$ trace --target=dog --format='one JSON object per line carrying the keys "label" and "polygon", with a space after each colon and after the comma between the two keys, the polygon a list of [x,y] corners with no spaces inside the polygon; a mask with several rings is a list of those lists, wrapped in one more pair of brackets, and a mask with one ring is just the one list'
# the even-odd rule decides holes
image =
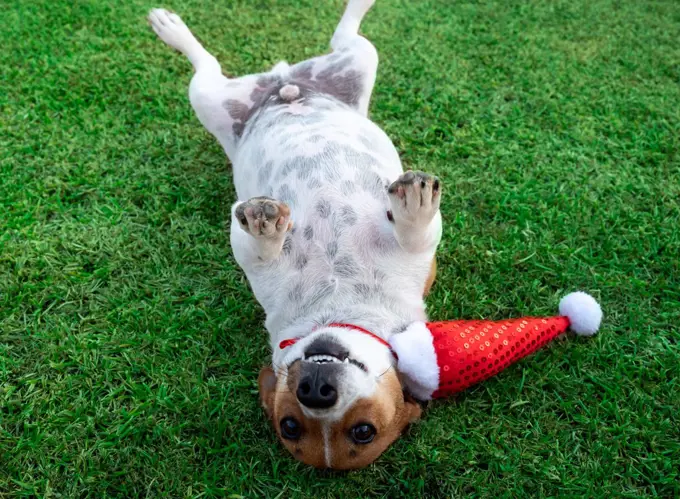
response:
{"label": "dog", "polygon": [[424,298],[432,284],[436,268],[435,253],[442,234],[440,181],[431,174],[404,170],[392,141],[367,116],[378,63],[377,51],[369,41],[358,34],[360,23],[375,0],[349,0],[330,42],[331,53],[290,65],[282,61],[267,72],[235,78],[225,77],[217,60],[200,44],[177,14],[154,8],[147,17],[153,30],[165,43],[185,55],[196,70],[189,87],[190,102],[200,122],[219,142],[231,162],[238,201],[232,206],[230,240],[235,259],[244,272],[257,299],[266,312],[266,327],[271,339],[272,366],[262,369],[258,381],[262,404],[282,443],[298,460],[319,468],[348,469],[364,467],[373,462],[421,413],[421,406],[398,371],[398,363],[387,341],[415,321],[426,321]]}

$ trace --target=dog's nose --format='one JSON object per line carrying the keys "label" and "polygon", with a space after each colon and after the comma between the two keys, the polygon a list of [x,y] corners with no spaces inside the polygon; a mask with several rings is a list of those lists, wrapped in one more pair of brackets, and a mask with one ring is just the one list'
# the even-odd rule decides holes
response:
{"label": "dog's nose", "polygon": [[296,395],[300,403],[309,408],[322,409],[331,407],[336,403],[338,396],[335,386],[328,381],[319,370],[314,374],[304,376],[300,381],[297,388]]}

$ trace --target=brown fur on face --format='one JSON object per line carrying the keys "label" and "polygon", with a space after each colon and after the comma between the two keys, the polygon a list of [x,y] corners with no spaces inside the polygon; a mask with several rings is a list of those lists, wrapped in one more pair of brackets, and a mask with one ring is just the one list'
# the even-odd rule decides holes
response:
{"label": "brown fur on face", "polygon": [[[372,397],[357,400],[345,413],[340,421],[328,422],[306,417],[303,413],[295,394],[289,387],[297,385],[298,367],[294,365],[289,369],[286,380],[277,379],[273,370],[268,367],[261,370],[258,380],[262,404],[273,423],[280,440],[296,459],[318,468],[349,469],[364,467],[373,462],[391,443],[397,439],[407,425],[420,417],[421,409],[417,403],[404,394],[399,380],[395,371],[391,369],[380,378],[380,383]],[[376,434],[372,442],[365,444],[355,443],[351,437],[351,430],[356,424],[372,424],[376,429]],[[302,426],[302,434],[298,440],[287,440],[281,436],[280,421],[287,417],[294,417]]]}

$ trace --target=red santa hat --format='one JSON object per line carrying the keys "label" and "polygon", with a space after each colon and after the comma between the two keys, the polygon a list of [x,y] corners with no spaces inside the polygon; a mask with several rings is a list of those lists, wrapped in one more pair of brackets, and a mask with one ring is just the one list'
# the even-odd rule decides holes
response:
{"label": "red santa hat", "polygon": [[413,323],[404,332],[391,336],[389,344],[398,358],[398,369],[403,375],[405,385],[414,396],[422,400],[445,397],[461,391],[496,374],[511,364],[532,353],[568,329],[579,335],[588,336],[595,334],[600,326],[602,315],[601,307],[592,296],[582,292],[575,292],[564,297],[559,305],[560,316],[548,318],[522,318],[499,321],[465,320],[425,323],[421,322]]}

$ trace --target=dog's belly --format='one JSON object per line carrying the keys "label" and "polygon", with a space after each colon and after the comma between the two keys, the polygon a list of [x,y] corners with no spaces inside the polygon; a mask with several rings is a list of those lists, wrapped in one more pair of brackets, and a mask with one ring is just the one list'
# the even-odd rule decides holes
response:
{"label": "dog's belly", "polygon": [[[305,100],[305,105],[296,102],[264,109],[249,125],[234,158],[234,180],[238,198],[244,200],[263,195],[274,197],[288,203],[294,211],[299,211],[298,203],[326,186],[334,187],[345,195],[351,194],[353,187],[383,201],[387,185],[403,172],[399,157],[392,143],[383,131],[368,119],[334,100],[317,97]],[[292,200],[285,198],[293,190]]]}
{"label": "dog's belly", "polygon": [[399,157],[389,138],[371,121],[341,105],[320,98],[309,106],[280,106],[266,110],[245,133],[234,160],[234,178],[239,201],[259,196],[269,196],[287,203],[291,209],[294,226],[277,261],[248,272],[248,279],[258,300],[267,313],[267,328],[275,334],[301,317],[317,316],[344,308],[368,307],[388,311],[387,317],[423,318],[422,293],[431,262],[427,255],[408,255],[399,247],[387,216],[388,209],[387,186],[403,172]]}

